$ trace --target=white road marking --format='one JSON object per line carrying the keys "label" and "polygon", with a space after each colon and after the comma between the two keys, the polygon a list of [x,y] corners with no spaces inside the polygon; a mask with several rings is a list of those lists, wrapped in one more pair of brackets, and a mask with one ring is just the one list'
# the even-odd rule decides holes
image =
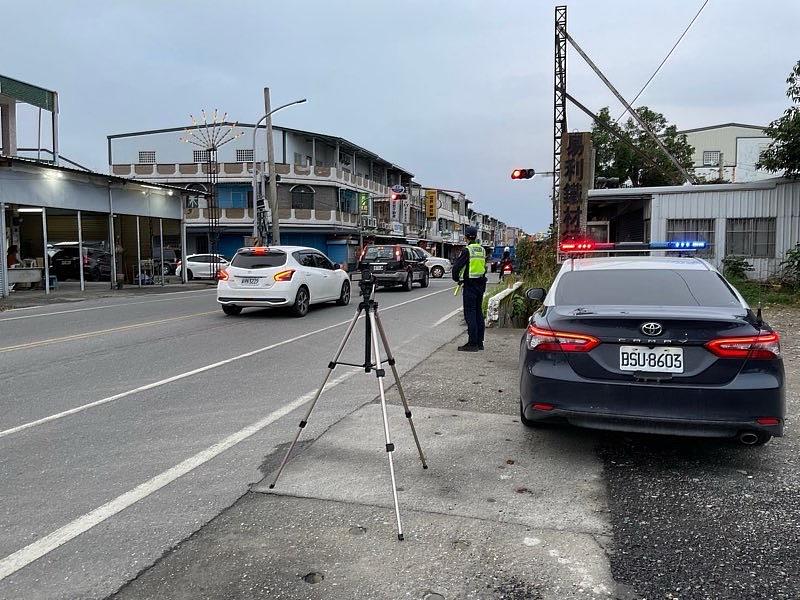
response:
{"label": "white road marking", "polygon": [[[349,324],[352,319],[344,321],[309,332],[248,352],[164,379],[82,405],[1,431],[0,438],[40,425],[57,420],[76,413],[158,387],[196,375],[242,359],[251,357],[259,354],[344,325]],[[386,307],[381,312],[402,306],[448,291],[453,288],[447,288]]]}
{"label": "white road marking", "polygon": [[462,312],[463,308],[459,308],[449,313],[434,323],[433,327],[436,327],[442,324],[454,316]]}
{"label": "white road marking", "polygon": [[[171,301],[176,299],[170,298],[159,298],[150,300],[114,304],[57,311],[32,315],[24,315],[4,318],[0,318],[0,323],[17,320],[52,316],[64,314],[89,311],[106,309],[151,303]],[[170,292],[158,295],[163,296],[179,294],[216,293],[216,288],[208,290],[193,290],[178,292]],[[42,308],[41,305],[36,307],[29,307],[29,309],[38,308]],[[28,310],[24,308],[13,310]],[[4,311],[8,313],[13,311]]]}
{"label": "white road marking", "polygon": [[217,310],[186,315],[127,325],[66,336],[35,341],[7,347],[0,347],[0,353],[3,353],[17,350],[33,348],[62,342],[79,340],[115,332],[124,331],[159,324],[213,314],[217,314]]}
{"label": "white road marking", "polygon": [[[0,580],[5,578],[111,517],[214,458],[223,452],[245,440],[277,420],[287,415],[312,399],[317,391],[315,390],[296,399],[290,403],[274,411],[262,419],[240,430],[123,494],[6,557],[0,561]],[[332,388],[353,376],[360,371],[353,370],[332,380],[326,385],[325,390]]]}

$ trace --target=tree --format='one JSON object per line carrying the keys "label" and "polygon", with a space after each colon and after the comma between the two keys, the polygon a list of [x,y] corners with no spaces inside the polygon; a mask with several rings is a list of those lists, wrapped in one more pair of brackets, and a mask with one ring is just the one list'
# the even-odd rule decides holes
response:
{"label": "tree", "polygon": [[786,96],[792,101],[793,105],[786,109],[781,117],[773,121],[765,131],[772,140],[767,149],[761,155],[756,167],[773,172],[783,171],[785,177],[800,177],[800,61],[799,59],[786,81],[788,86]]}
{"label": "tree", "polygon": [[[608,107],[604,107],[598,116],[600,123],[631,141],[638,151],[634,151],[630,146],[621,141],[606,129],[595,123],[592,129],[593,146],[597,151],[596,176],[607,177],[617,177],[623,182],[630,179],[634,187],[670,185],[683,183],[684,178],[658,146],[631,116],[623,126],[613,122]],[[677,134],[677,127],[673,124],[668,124],[664,115],[651,110],[646,105],[636,109],[637,113],[651,131],[659,137],[670,152],[685,169],[691,170],[694,148],[687,142],[685,134]],[[652,159],[647,160],[642,154]]]}

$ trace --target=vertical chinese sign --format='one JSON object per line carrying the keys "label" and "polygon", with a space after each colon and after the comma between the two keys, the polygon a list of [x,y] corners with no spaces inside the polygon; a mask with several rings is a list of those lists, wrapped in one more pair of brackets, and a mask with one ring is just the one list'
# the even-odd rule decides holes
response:
{"label": "vertical chinese sign", "polygon": [[360,215],[369,215],[370,209],[370,201],[369,193],[363,192],[358,193],[359,211]]}
{"label": "vertical chinese sign", "polygon": [[588,192],[590,188],[592,172],[592,150],[591,133],[587,132],[564,133],[561,149],[561,162],[559,200],[559,240],[582,237],[586,225],[586,218],[588,203]]}
{"label": "vertical chinese sign", "polygon": [[438,194],[437,190],[433,189],[427,189],[425,192],[425,206],[426,218],[429,220],[434,220],[437,218],[438,198]]}

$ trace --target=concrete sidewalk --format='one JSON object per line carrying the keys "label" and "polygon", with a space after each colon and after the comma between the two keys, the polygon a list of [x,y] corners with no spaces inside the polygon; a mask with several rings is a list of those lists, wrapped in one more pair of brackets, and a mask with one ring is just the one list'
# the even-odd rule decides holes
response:
{"label": "concrete sidewalk", "polygon": [[439,350],[403,378],[430,470],[422,470],[402,409],[394,404],[389,408],[396,472],[405,541],[398,542],[379,405],[373,403],[359,408],[303,448],[288,466],[273,494],[267,488],[284,448],[278,449],[263,467],[267,477],[232,507],[118,592],[118,598],[322,598],[417,599],[506,598],[510,599],[615,597],[606,549],[611,533],[600,461],[595,457],[593,434],[578,430],[527,430],[519,424],[516,386],[519,331],[493,330],[487,333],[486,352],[466,355],[455,351],[455,342]]}
{"label": "concrete sidewalk", "polygon": [[158,294],[209,289],[215,288],[215,282],[205,281],[201,282],[195,281],[186,284],[176,283],[172,284],[143,286],[127,285],[120,289],[111,289],[108,282],[86,282],[85,291],[81,291],[79,282],[59,282],[59,287],[48,294],[43,290],[32,290],[22,289],[12,292],[9,297],[0,298],[0,312],[9,310],[83,301],[107,298],[122,298],[135,297]]}

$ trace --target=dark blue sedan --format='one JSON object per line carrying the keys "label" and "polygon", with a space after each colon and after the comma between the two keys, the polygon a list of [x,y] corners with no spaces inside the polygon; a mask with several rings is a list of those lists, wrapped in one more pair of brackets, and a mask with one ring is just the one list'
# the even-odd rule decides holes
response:
{"label": "dark blue sedan", "polygon": [[532,316],[521,345],[520,366],[521,421],[529,426],[544,420],[562,420],[578,426],[613,430],[695,436],[732,437],[747,445],[764,444],[774,436],[783,435],[785,409],[784,374],[779,335],[756,315],[733,286],[707,262],[696,258],[630,257],[567,258],[549,291],[535,289],[528,292],[530,298],[543,300],[543,306]]}

